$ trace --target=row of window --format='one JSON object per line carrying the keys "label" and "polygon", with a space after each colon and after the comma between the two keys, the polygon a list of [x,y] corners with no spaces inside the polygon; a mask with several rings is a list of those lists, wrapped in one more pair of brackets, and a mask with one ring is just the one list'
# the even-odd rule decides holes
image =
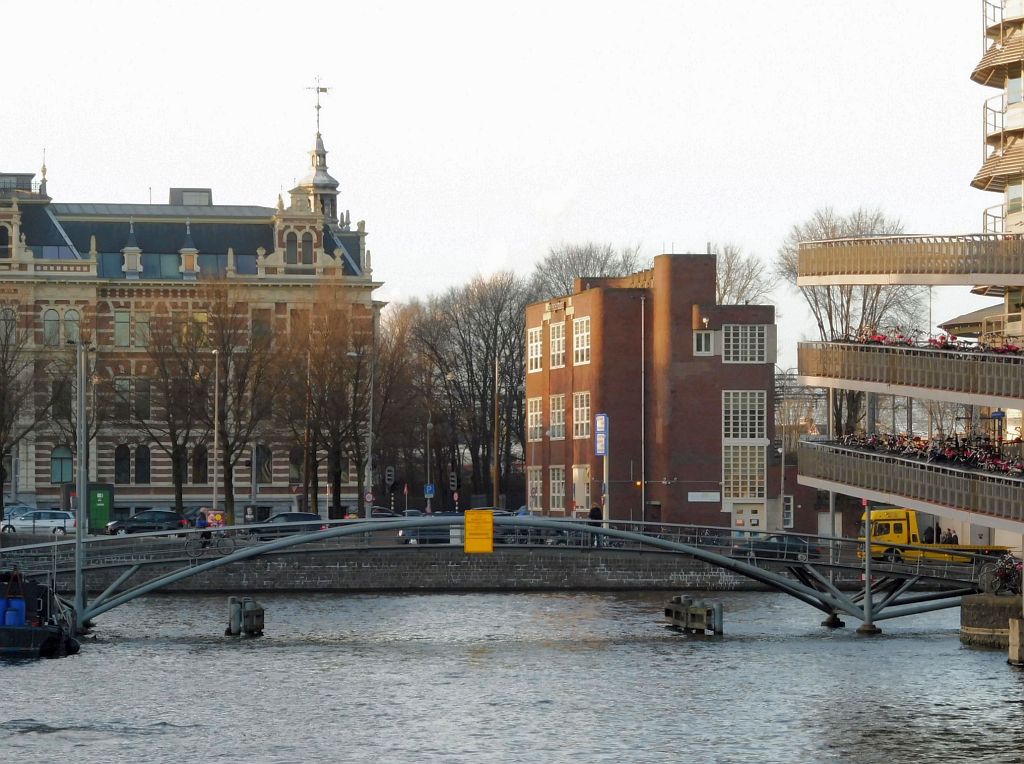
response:
{"label": "row of window", "polygon": [[[591,356],[591,328],[590,317],[573,318],[573,365],[589,364]],[[550,368],[561,368],[565,366],[566,352],[565,324],[561,322],[552,322],[549,326],[549,356]],[[543,340],[541,327],[528,329],[527,346],[527,372],[537,372],[543,369]]]}
{"label": "row of window", "polygon": [[[591,434],[591,398],[589,390],[572,393],[573,409],[573,439],[589,438]],[[561,440],[565,438],[566,429],[565,414],[566,397],[563,393],[549,396],[550,425],[546,435],[553,440]],[[545,434],[543,416],[543,397],[527,398],[527,442],[540,442]]]}
{"label": "row of window", "polygon": [[[148,445],[138,445],[133,449],[126,444],[120,444],[114,450],[114,483],[144,485],[151,483],[151,469],[152,451]],[[182,452],[181,475],[184,483],[209,484],[209,455],[205,445],[194,445],[190,456],[186,450]],[[73,454],[69,447],[62,445],[52,449],[50,462],[51,484],[73,482]],[[256,444],[254,465],[255,477],[257,485],[270,485],[273,481],[273,453],[270,447],[264,444]],[[301,483],[304,464],[304,448],[300,445],[294,445],[289,452],[289,484],[294,485]],[[348,483],[349,467],[347,460],[342,460],[340,465],[343,478]],[[328,455],[328,471],[333,470],[338,461],[337,455]]]}
{"label": "row of window", "polygon": [[[566,507],[566,468],[562,465],[548,467],[549,498],[548,509],[555,511],[564,511]],[[544,509],[543,478],[543,467],[527,467],[527,481],[528,505],[531,510],[540,511]],[[575,507],[586,508],[591,504],[590,470],[588,465],[578,465],[573,467],[573,473],[576,486]]]}

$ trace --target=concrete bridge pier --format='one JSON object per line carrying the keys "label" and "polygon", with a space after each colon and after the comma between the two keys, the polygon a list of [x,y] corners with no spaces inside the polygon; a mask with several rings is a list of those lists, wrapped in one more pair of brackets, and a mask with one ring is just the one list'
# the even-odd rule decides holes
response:
{"label": "concrete bridge pier", "polygon": [[845,622],[840,619],[837,611],[833,610],[829,614],[825,620],[821,622],[822,626],[833,629],[845,627]]}

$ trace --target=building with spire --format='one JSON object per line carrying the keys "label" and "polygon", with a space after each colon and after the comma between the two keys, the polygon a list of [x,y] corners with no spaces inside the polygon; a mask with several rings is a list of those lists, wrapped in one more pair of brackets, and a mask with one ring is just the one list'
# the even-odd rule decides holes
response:
{"label": "building with spire", "polygon": [[[287,206],[279,194],[274,206],[215,204],[212,188],[170,188],[167,204],[64,202],[50,197],[45,162],[37,181],[34,173],[0,172],[0,310],[30,332],[30,344],[41,352],[67,350],[66,344],[86,335],[95,351],[96,374],[108,374],[136,407],[149,410],[151,390],[139,373],[146,363],[152,320],[168,311],[205,318],[204,284],[215,282],[229,288],[235,301],[248,307],[251,331],[283,332],[304,312],[308,315],[326,291],[343,296],[351,310],[352,327],[362,326],[375,342],[379,308],[372,295],[379,284],[373,280],[364,221],[351,225],[350,214],[339,207],[339,182],[328,173],[327,153],[319,127],[319,102],[317,128],[308,172],[289,193]],[[125,515],[143,508],[173,504],[170,458],[138,431],[112,425],[92,434],[89,465],[91,481],[115,484],[115,513]],[[62,484],[71,480],[75,469],[74,443],[61,429],[43,422],[6,459],[6,499],[44,507],[60,503]],[[294,506],[302,471],[301,444],[267,426],[261,429],[234,473],[236,504],[259,504],[278,509]],[[213,470],[212,438],[205,434],[188,444],[184,498],[189,505],[210,504]],[[360,471],[354,464],[344,474],[341,496],[345,505],[356,505]],[[319,475],[321,512],[329,481]]]}

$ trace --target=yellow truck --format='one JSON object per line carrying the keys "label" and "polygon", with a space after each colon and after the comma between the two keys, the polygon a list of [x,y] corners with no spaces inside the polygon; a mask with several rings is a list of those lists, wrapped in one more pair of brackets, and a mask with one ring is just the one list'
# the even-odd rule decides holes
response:
{"label": "yellow truck", "polygon": [[[985,555],[999,557],[1008,552],[1008,547],[991,545],[947,544],[925,542],[920,531],[921,521],[920,512],[904,508],[880,508],[871,510],[872,559],[894,562],[921,560],[970,564],[976,559],[970,555]],[[858,540],[864,541],[864,524],[867,513],[863,513],[861,519],[861,533]],[[863,544],[857,552],[859,558],[864,559]],[[929,518],[924,526],[929,528],[932,522]],[[955,554],[960,551],[967,554]]]}

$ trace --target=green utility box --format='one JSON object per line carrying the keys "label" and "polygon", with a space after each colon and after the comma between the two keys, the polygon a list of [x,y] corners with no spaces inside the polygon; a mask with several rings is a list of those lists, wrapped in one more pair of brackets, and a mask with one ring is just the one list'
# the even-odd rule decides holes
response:
{"label": "green utility box", "polygon": [[[114,484],[88,483],[88,523],[87,532],[92,533],[103,533],[107,523],[111,521],[114,501]],[[66,483],[62,485],[61,498],[61,508],[67,510],[73,510],[77,507],[75,485],[74,483]]]}

